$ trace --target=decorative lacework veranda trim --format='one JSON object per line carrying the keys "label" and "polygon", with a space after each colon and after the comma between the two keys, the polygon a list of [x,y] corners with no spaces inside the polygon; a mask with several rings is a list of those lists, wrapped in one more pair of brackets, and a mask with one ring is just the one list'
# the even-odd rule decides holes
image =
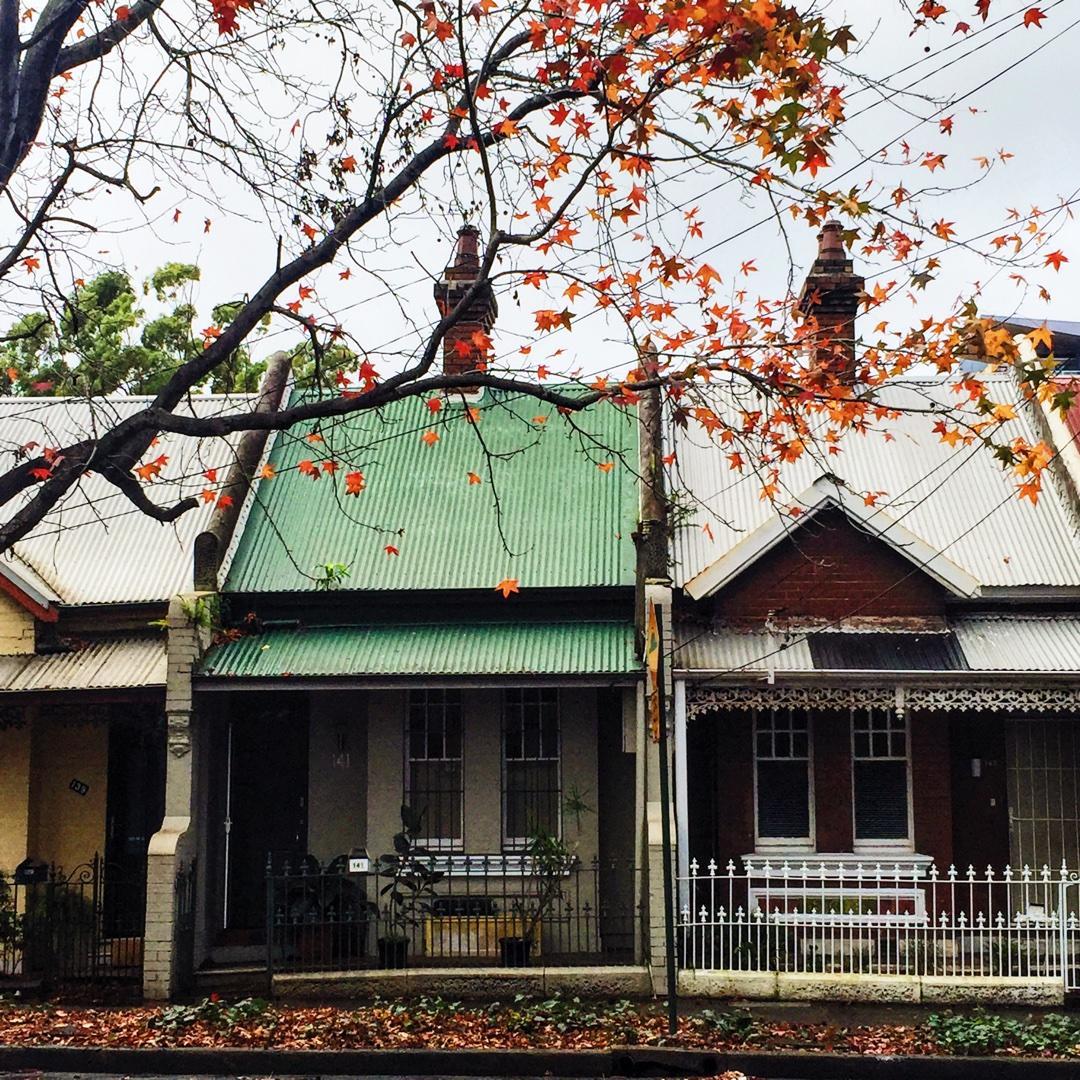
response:
{"label": "decorative lacework veranda trim", "polygon": [[1016,711],[1042,712],[1080,711],[1080,687],[1036,687],[959,686],[930,688],[909,687],[896,688],[777,686],[756,685],[706,688],[687,687],[687,717],[692,719],[712,711],[763,709],[778,707],[807,708],[828,711],[842,711],[854,708],[889,708],[930,711],[976,710],[985,712]]}

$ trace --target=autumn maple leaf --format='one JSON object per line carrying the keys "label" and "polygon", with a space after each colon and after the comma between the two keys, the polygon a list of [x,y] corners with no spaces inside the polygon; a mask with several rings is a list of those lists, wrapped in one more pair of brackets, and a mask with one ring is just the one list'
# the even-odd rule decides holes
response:
{"label": "autumn maple leaf", "polygon": [[472,485],[481,484],[482,482],[481,477],[476,473],[471,471],[467,473],[468,484]]}
{"label": "autumn maple leaf", "polygon": [[266,480],[272,480],[276,475],[275,467],[271,463],[266,463],[261,467],[259,474],[260,478]]}
{"label": "autumn maple leaf", "polygon": [[1035,6],[1026,11],[1023,18],[1023,25],[1026,27],[1034,26],[1041,28],[1042,21],[1046,18],[1045,12]]}
{"label": "autumn maple leaf", "polygon": [[503,598],[508,598],[512,593],[520,593],[518,579],[502,579],[495,587],[495,591],[501,592]]}
{"label": "autumn maple leaf", "polygon": [[313,480],[318,480],[321,474],[317,465],[309,459],[305,459],[298,462],[297,469],[301,474],[310,476]]}
{"label": "autumn maple leaf", "polygon": [[432,446],[439,441],[440,436],[435,431],[427,431],[421,436],[421,440],[428,446]]}
{"label": "autumn maple leaf", "polygon": [[399,549],[395,546],[391,544],[387,544],[384,549],[385,553],[389,556],[399,556]]}
{"label": "autumn maple leaf", "polygon": [[168,462],[169,458],[165,455],[162,455],[150,462],[145,463],[135,468],[134,471],[144,482],[148,482],[159,476],[163,468]]}
{"label": "autumn maple leaf", "polygon": [[356,158],[351,154],[340,160],[340,169],[344,172],[354,172],[357,164]]}
{"label": "autumn maple leaf", "polygon": [[1062,263],[1069,261],[1062,251],[1058,250],[1050,253],[1045,256],[1045,261],[1044,265],[1051,266],[1058,272]]}
{"label": "autumn maple leaf", "polygon": [[610,461],[597,463],[597,467],[601,472],[610,473],[614,467],[614,463]]}
{"label": "autumn maple leaf", "polygon": [[346,495],[357,496],[364,490],[366,483],[363,473],[358,470],[350,472],[345,474],[346,488]]}

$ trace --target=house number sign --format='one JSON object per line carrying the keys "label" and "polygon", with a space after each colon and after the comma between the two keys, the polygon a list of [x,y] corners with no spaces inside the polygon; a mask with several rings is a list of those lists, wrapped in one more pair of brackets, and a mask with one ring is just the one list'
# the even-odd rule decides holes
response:
{"label": "house number sign", "polygon": [[83,796],[87,795],[90,786],[89,784],[78,779],[73,778],[69,784],[69,789],[78,795]]}

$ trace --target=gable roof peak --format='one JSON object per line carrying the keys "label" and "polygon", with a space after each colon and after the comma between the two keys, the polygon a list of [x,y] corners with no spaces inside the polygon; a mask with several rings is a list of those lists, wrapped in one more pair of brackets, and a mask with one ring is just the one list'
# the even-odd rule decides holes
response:
{"label": "gable roof peak", "polygon": [[698,600],[716,593],[824,509],[834,507],[842,512],[852,524],[887,544],[954,595],[970,599],[979,594],[980,583],[966,571],[903,525],[900,519],[881,508],[870,505],[851,490],[842,478],[827,472],[821,474],[792,503],[799,512],[786,516],[777,512],[744,537],[726,553],[705,568],[685,584],[685,590],[692,599]]}

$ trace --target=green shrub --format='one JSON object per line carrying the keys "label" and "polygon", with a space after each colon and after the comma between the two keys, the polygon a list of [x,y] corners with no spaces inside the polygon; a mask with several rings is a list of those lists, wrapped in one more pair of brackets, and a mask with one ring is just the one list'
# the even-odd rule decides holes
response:
{"label": "green shrub", "polygon": [[242,1023],[259,1018],[265,1026],[272,1026],[277,1022],[269,1003],[260,998],[246,998],[230,1004],[222,1001],[215,993],[194,1005],[174,1005],[165,1007],[148,1020],[148,1026],[154,1030],[175,1031],[188,1027],[200,1021],[220,1030],[227,1031]]}
{"label": "green shrub", "polygon": [[949,1053],[964,1055],[987,1055],[1009,1050],[1040,1054],[1074,1055],[1080,1046],[1080,1020],[1061,1014],[1049,1014],[1041,1018],[1014,1019],[990,1013],[980,1008],[969,1013],[957,1014],[950,1012],[930,1015],[926,1023],[927,1032],[939,1047]]}
{"label": "green shrub", "polygon": [[508,1009],[497,1005],[488,1013],[492,1018],[503,1023],[511,1031],[532,1032],[549,1026],[561,1034],[604,1025],[613,1026],[618,1037],[629,1043],[636,1038],[638,1015],[631,1002],[621,999],[611,1003],[596,1004],[583,1002],[579,997],[557,994],[538,1000],[525,995],[518,995]]}
{"label": "green shrub", "polygon": [[718,1012],[710,1009],[704,1009],[693,1018],[691,1023],[701,1031],[719,1036],[722,1040],[740,1043],[753,1042],[760,1034],[760,1027],[747,1009],[731,1009]]}

